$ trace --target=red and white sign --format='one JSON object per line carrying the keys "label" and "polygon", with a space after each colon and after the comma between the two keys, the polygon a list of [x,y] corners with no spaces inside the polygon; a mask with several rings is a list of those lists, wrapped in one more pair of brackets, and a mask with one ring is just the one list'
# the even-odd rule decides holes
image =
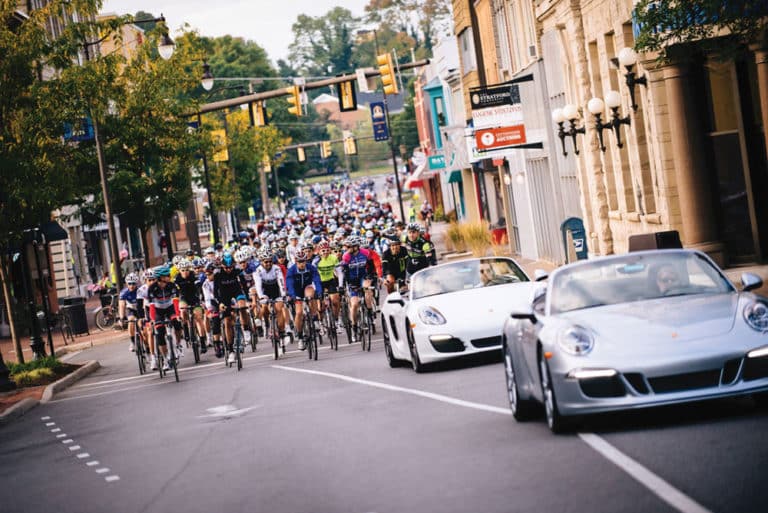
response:
{"label": "red and white sign", "polygon": [[472,110],[473,125],[476,129],[480,129],[523,124],[523,113],[521,104],[516,104],[512,105],[502,105],[480,109]]}
{"label": "red and white sign", "polygon": [[500,148],[525,144],[526,142],[525,125],[521,125],[475,130],[475,137],[478,151],[483,151]]}

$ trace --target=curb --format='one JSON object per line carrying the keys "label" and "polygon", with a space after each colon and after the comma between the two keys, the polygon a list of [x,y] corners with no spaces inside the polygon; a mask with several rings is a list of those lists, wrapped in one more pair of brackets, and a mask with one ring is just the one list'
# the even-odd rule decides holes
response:
{"label": "curb", "polygon": [[58,357],[70,353],[90,349],[96,346],[107,345],[116,341],[121,340],[123,336],[127,337],[127,332],[116,332],[115,335],[110,336],[95,340],[91,340],[57,347],[54,354]]}
{"label": "curb", "polygon": [[27,412],[39,404],[36,399],[26,398],[6,409],[0,416],[0,426],[9,423],[13,420],[24,415]]}
{"label": "curb", "polygon": [[74,383],[98,369],[100,365],[99,361],[92,360],[85,363],[82,367],[68,375],[46,387],[40,400],[40,404],[44,404],[51,400],[55,394],[64,390]]}
{"label": "curb", "polygon": [[22,416],[37,405],[46,403],[52,399],[55,394],[64,390],[74,383],[100,368],[100,362],[93,360],[87,362],[80,368],[74,372],[47,386],[44,391],[40,401],[30,398],[25,398],[7,409],[0,415],[0,426],[10,423],[13,420]]}

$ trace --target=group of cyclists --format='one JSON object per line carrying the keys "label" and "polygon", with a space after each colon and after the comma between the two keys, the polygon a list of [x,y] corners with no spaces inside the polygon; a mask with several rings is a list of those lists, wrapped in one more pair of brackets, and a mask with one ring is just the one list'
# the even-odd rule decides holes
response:
{"label": "group of cyclists", "polygon": [[[313,322],[321,334],[325,328],[319,320],[322,308],[332,308],[337,331],[342,329],[340,313],[341,295],[346,293],[352,327],[349,343],[355,343],[361,299],[373,313],[378,312],[377,291],[383,285],[388,293],[406,286],[408,276],[437,262],[434,247],[423,227],[415,222],[405,224],[395,219],[390,204],[376,201],[372,181],[311,187],[311,200],[307,211],[292,211],[267,217],[252,228],[242,231],[225,245],[218,244],[205,250],[201,257],[190,251],[166,264],[126,276],[126,287],[119,293],[119,319],[128,324],[131,351],[135,351],[140,340],[146,341],[152,371],[157,369],[156,351],[161,353],[165,370],[175,362],[169,362],[166,330],[172,329],[176,342],[175,357],[183,357],[185,343],[196,333],[203,354],[212,346],[217,356],[233,363],[235,356],[234,316],[238,315],[245,344],[254,336],[264,336],[272,314],[284,350],[286,341],[298,340],[299,349],[304,351],[303,322]],[[310,319],[305,319],[304,301],[308,303]]]}

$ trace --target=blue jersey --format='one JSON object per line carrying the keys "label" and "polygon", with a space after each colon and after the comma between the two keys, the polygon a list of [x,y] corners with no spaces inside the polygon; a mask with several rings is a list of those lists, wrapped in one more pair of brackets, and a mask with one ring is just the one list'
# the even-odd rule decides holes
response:
{"label": "blue jersey", "polygon": [[119,299],[126,302],[126,308],[133,310],[137,310],[137,294],[138,288],[131,290],[127,287],[120,292]]}
{"label": "blue jersey", "polygon": [[322,297],[322,286],[319,273],[316,267],[311,264],[306,264],[305,270],[299,270],[296,263],[288,268],[286,283],[287,292],[290,297],[297,297],[297,292],[302,295],[304,290],[307,286],[313,285],[316,292],[316,297]]}

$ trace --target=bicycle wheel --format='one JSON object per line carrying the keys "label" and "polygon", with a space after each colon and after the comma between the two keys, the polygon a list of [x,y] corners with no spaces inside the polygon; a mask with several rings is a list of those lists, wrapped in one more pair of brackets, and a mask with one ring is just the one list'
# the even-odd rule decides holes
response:
{"label": "bicycle wheel", "polygon": [[326,311],[326,324],[330,343],[333,350],[338,350],[338,334],[336,330],[336,321],[331,305]]}
{"label": "bicycle wheel", "polygon": [[244,338],[242,328],[237,327],[237,332],[235,337],[236,341],[235,344],[235,353],[236,357],[237,369],[239,372],[242,368],[242,354],[244,351],[244,346],[243,342]]}
{"label": "bicycle wheel", "polygon": [[103,331],[108,329],[114,325],[115,320],[115,316],[109,311],[105,307],[96,313],[95,318],[95,323],[98,328]]}
{"label": "bicycle wheel", "polygon": [[366,314],[365,329],[366,334],[363,340],[366,347],[366,351],[370,352],[372,339],[372,334],[375,324],[373,321],[373,312],[366,308],[365,310]]}
{"label": "bicycle wheel", "polygon": [[140,375],[144,375],[146,372],[146,364],[144,356],[143,344],[143,339],[139,336],[136,340],[136,353]]}
{"label": "bicycle wheel", "polygon": [[[194,360],[195,364],[200,363],[200,340],[198,335],[196,329],[190,332],[191,343],[193,352]],[[194,326],[190,327],[194,329]]]}
{"label": "bicycle wheel", "polygon": [[313,320],[310,324],[310,330],[311,334],[310,335],[309,346],[311,349],[311,355],[310,359],[314,359],[316,361],[318,358],[318,346],[319,332],[315,328]]}
{"label": "bicycle wheel", "polygon": [[160,346],[156,344],[156,356],[157,366],[160,376],[161,380],[165,375],[164,366],[164,360],[162,352],[159,347]]}
{"label": "bicycle wheel", "polygon": [[270,316],[270,331],[272,339],[274,352],[274,360],[277,360],[279,358],[280,342],[280,335],[277,328],[276,321],[276,317],[273,311]]}
{"label": "bicycle wheel", "polygon": [[169,335],[167,338],[167,344],[169,348],[169,366],[173,369],[175,377],[176,382],[180,381],[179,380],[178,369],[178,363],[176,357],[174,343],[173,339]]}
{"label": "bicycle wheel", "polygon": [[343,300],[342,305],[340,312],[342,320],[343,325],[347,336],[348,344],[351,344],[352,340],[352,328],[350,319],[350,315],[349,306],[347,302]]}
{"label": "bicycle wheel", "polygon": [[251,311],[250,313],[251,329],[250,334],[251,332],[251,339],[250,343],[252,352],[257,352],[258,335],[258,331],[255,319]]}

